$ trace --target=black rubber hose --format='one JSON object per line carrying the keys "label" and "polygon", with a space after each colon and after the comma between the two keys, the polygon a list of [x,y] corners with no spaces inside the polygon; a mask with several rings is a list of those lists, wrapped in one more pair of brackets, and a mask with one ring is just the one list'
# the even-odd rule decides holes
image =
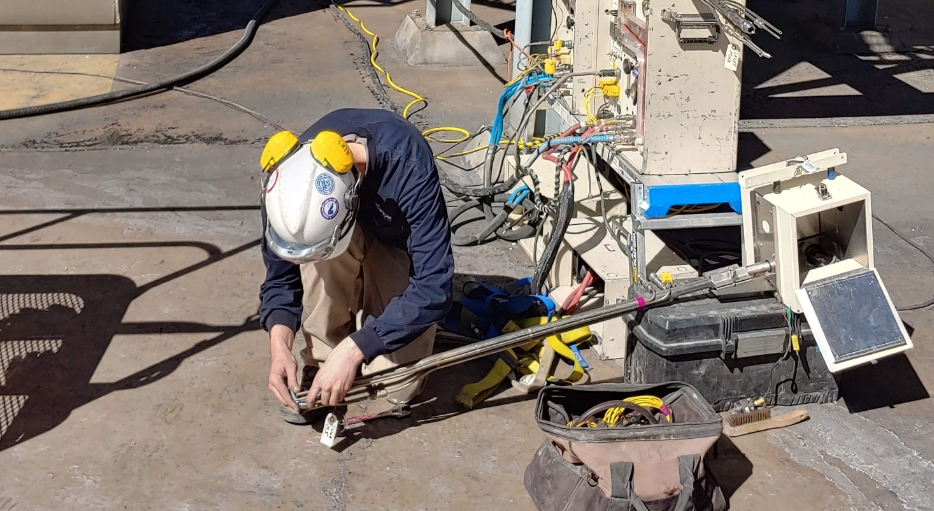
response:
{"label": "black rubber hose", "polygon": [[[462,236],[455,233],[458,228],[456,224],[457,219],[469,211],[481,207],[481,201],[472,198],[459,206],[449,213],[449,220],[452,226],[452,246],[466,246],[477,245],[489,240],[490,236],[494,234],[503,240],[513,242],[530,237],[535,234],[535,225],[527,220],[527,224],[517,229],[511,229],[507,222],[510,211],[505,209],[488,221],[481,231],[475,234]],[[529,212],[535,211],[535,204],[528,200],[524,200],[522,205]],[[487,220],[484,217],[465,222],[461,225]],[[507,198],[495,197],[494,202],[505,203]]]}
{"label": "black rubber hose", "polygon": [[221,68],[239,55],[250,43],[256,32],[260,21],[269,9],[278,0],[268,0],[256,13],[247,24],[241,38],[232,47],[210,62],[193,70],[173,78],[162,81],[89,97],[73,100],[49,104],[12,109],[0,111],[0,120],[8,120],[57,113],[103,105],[147,95],[154,92],[170,90],[172,87],[186,84],[210,74]]}
{"label": "black rubber hose", "polygon": [[504,31],[496,28],[489,23],[479,18],[471,11],[457,0],[452,0],[452,2],[457,9],[475,24],[481,28],[491,33],[501,39],[506,39]]}
{"label": "black rubber hose", "polygon": [[488,187],[470,187],[461,185],[453,182],[439,166],[439,176],[442,184],[452,192],[456,194],[471,197],[488,197],[507,192],[521,179],[521,175],[517,173],[509,177],[505,182]]}
{"label": "black rubber hose", "polygon": [[537,261],[531,287],[531,293],[536,294],[541,292],[544,282],[555,261],[559,247],[568,228],[574,211],[574,187],[573,180],[567,180],[564,185],[557,199],[558,205],[558,212],[551,235],[543,251],[541,258]]}
{"label": "black rubber hose", "polygon": [[[455,246],[468,246],[480,244],[487,240],[505,221],[508,216],[508,211],[504,210],[487,222],[483,229],[474,234],[462,236],[456,234],[454,225],[457,219],[464,214],[483,205],[479,200],[474,199],[466,202],[456,208],[449,215],[449,220],[452,226],[452,234],[451,243]],[[471,223],[482,220],[487,221],[486,217],[466,222]]]}
{"label": "black rubber hose", "polygon": [[535,234],[536,230],[535,226],[526,224],[518,229],[507,229],[507,226],[502,227],[501,229],[496,231],[497,236],[507,242],[514,242],[531,237]]}
{"label": "black rubber hose", "polygon": [[525,224],[517,229],[504,223],[502,227],[495,232],[499,238],[509,242],[514,242],[531,237],[535,234],[539,215],[535,204],[531,201],[527,199],[522,202],[522,205],[525,210]]}

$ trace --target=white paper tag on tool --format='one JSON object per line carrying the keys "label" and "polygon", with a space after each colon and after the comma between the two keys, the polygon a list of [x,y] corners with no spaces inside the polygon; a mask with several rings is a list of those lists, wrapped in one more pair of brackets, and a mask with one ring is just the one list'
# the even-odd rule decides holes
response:
{"label": "white paper tag on tool", "polygon": [[809,160],[806,160],[799,164],[799,168],[804,172],[809,174],[817,172],[821,169]]}
{"label": "white paper tag on tool", "polygon": [[335,446],[338,442],[338,438],[340,419],[333,413],[329,413],[325,419],[320,442],[330,448]]}
{"label": "white paper tag on tool", "polygon": [[739,47],[735,44],[731,43],[727,48],[725,57],[724,66],[726,68],[733,71],[737,71],[740,59],[740,51]]}

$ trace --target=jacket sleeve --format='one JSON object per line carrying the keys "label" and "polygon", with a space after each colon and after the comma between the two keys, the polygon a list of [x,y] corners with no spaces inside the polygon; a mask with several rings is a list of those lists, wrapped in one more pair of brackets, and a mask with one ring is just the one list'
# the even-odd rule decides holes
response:
{"label": "jacket sleeve", "polygon": [[407,247],[411,258],[410,284],[401,295],[392,299],[379,317],[367,317],[361,329],[353,333],[351,337],[363,353],[368,363],[380,355],[398,350],[415,339],[431,326],[444,318],[451,308],[454,267],[453,255],[450,240],[450,226],[437,172],[429,149],[424,164],[429,166],[424,179],[410,179],[409,183],[414,183],[400,199],[400,206],[411,228]]}
{"label": "jacket sleeve", "polygon": [[[260,324],[267,332],[274,326],[280,324],[288,326],[293,332],[297,331],[301,323],[303,290],[300,270],[299,266],[283,260],[271,252],[264,239],[261,245],[262,256],[266,269],[265,279],[260,287]],[[266,227],[266,214],[264,206],[262,212],[263,232]]]}

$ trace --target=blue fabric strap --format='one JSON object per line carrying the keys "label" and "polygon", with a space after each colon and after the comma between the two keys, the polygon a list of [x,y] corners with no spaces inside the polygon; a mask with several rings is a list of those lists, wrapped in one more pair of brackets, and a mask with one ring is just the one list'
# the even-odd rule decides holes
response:
{"label": "blue fabric strap", "polygon": [[[461,315],[464,308],[480,318],[479,330],[485,332],[486,338],[494,337],[500,334],[499,328],[511,319],[522,317],[532,308],[538,306],[544,308],[548,317],[552,317],[557,307],[555,302],[551,298],[544,295],[526,295],[512,296],[503,289],[481,282],[477,282],[477,287],[465,293],[465,298],[452,305],[451,313],[446,317],[445,326],[449,330],[458,331],[460,324]],[[526,288],[532,278],[525,278],[516,281],[514,285],[518,288]],[[535,310],[534,315],[541,315],[540,310]]]}

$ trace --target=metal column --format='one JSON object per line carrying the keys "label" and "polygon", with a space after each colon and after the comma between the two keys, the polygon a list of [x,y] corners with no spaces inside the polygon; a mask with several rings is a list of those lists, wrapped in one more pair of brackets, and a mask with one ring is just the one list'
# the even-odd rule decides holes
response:
{"label": "metal column", "polygon": [[[470,25],[469,18],[453,5],[453,0],[427,0],[427,4],[425,18],[430,26],[436,26],[451,23],[461,23],[466,25]],[[458,0],[460,4],[469,10],[471,5],[471,0]]]}
{"label": "metal column", "polygon": [[878,3],[879,0],[836,0],[831,11],[832,24],[836,28],[849,31],[869,29],[875,28]]}
{"label": "metal column", "polygon": [[[515,30],[513,37],[516,44],[522,47],[532,42],[541,41],[548,41],[552,32],[552,5],[551,0],[516,0],[516,7]],[[512,75],[514,76],[519,73],[520,53],[518,49],[512,47]],[[531,48],[536,54],[545,52],[545,45]]]}
{"label": "metal column", "polygon": [[[552,29],[552,0],[516,0],[515,30],[513,36],[514,42],[521,48],[533,42],[550,40]],[[520,66],[526,58],[513,46],[511,60],[511,76],[517,76],[520,72]],[[524,105],[516,104],[510,110],[508,123],[515,128],[521,119]],[[546,52],[546,45],[530,47],[530,52],[541,53]]]}

